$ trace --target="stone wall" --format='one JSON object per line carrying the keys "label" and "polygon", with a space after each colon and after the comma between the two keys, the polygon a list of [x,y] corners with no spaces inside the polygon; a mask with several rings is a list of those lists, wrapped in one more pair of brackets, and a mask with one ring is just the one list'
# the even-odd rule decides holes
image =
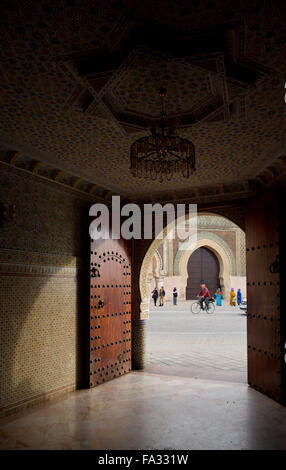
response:
{"label": "stone wall", "polygon": [[[165,277],[160,283],[160,287],[162,285],[164,286],[165,294],[166,292],[165,299],[166,301],[173,300],[173,288],[176,287],[178,292],[180,292],[181,288],[181,276],[167,276],[169,277]],[[155,278],[151,278],[150,281],[150,294],[156,285],[156,281]]]}
{"label": "stone wall", "polygon": [[81,281],[82,275],[83,233],[82,220],[90,204],[88,198],[78,192],[12,167],[1,165],[0,201],[15,205],[15,219],[8,221],[2,220],[0,230],[0,272],[1,294],[0,310],[1,352],[1,390],[0,413],[6,414],[18,408],[75,388],[82,383],[82,294]]}

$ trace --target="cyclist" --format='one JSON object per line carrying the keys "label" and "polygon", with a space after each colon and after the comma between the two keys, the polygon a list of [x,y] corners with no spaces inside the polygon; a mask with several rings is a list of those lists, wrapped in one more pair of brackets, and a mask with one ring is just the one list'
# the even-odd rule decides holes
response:
{"label": "cyclist", "polygon": [[205,284],[206,283],[201,283],[201,289],[198,295],[199,298],[199,302],[201,306],[201,309],[204,310],[203,303],[204,302],[205,302],[206,308],[207,311],[209,307],[209,300],[211,296],[208,289]]}

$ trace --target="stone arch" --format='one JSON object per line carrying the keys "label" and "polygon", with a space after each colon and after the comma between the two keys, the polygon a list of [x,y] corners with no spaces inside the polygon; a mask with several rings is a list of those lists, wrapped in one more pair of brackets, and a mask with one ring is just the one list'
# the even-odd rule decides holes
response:
{"label": "stone arch", "polygon": [[[215,242],[220,245],[227,255],[228,256],[231,268],[230,269],[230,275],[236,275],[236,264],[234,256],[230,248],[226,242],[222,238],[217,235],[210,232],[204,230],[203,232],[198,233],[196,239],[197,243],[203,239],[211,240]],[[194,246],[195,241],[195,237],[190,237],[184,241],[181,245],[176,254],[174,262],[174,275],[181,275],[180,268],[180,260],[183,255],[185,250],[188,250],[188,246]],[[199,248],[198,245],[195,249]]]}
{"label": "stone arch", "polygon": [[154,253],[154,254],[156,257],[157,264],[158,268],[158,272],[157,274],[158,276],[163,268],[163,260],[161,255],[157,249],[156,249]]}
{"label": "stone arch", "polygon": [[155,239],[151,244],[143,260],[140,272],[139,282],[141,299],[140,308],[140,319],[145,319],[149,318],[149,313],[150,297],[148,285],[148,271],[150,264],[155,252],[158,252],[158,248],[163,240],[161,239]]}
{"label": "stone arch", "polygon": [[[153,255],[151,259],[150,264],[151,269],[149,269],[147,280],[148,292],[150,297],[152,289],[154,288],[153,282],[155,281],[155,286],[159,287],[158,286],[158,282],[161,278],[160,274],[163,268],[163,260],[161,255],[157,249],[155,249]],[[153,265],[154,259],[155,257],[156,267],[155,271],[154,272]],[[152,276],[150,276],[151,272],[152,270]]]}

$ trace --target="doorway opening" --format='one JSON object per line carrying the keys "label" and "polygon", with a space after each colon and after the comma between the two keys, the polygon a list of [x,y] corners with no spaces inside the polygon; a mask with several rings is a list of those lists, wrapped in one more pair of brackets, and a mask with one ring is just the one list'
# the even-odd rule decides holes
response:
{"label": "doorway opening", "polygon": [[201,281],[204,280],[210,292],[216,292],[219,287],[220,289],[219,272],[219,262],[217,256],[209,248],[202,246],[192,253],[189,258],[187,266],[188,276],[186,290],[186,300],[195,300],[198,292],[197,286],[200,285]]}
{"label": "doorway opening", "polygon": [[[197,223],[198,227],[196,243],[191,245],[189,237],[182,241],[176,240],[154,240],[147,253],[141,269],[141,296],[145,292],[141,306],[144,310],[145,316],[148,309],[146,348],[146,371],[217,380],[223,380],[243,383],[247,383],[247,350],[246,319],[246,281],[245,238],[244,232],[235,224],[224,217],[212,214],[199,214]],[[208,314],[205,310],[193,315],[191,308],[196,301],[203,281],[214,298],[218,288],[222,294],[222,305],[215,305],[214,314]],[[165,293],[163,308],[158,300],[156,307],[152,298],[155,287],[159,291],[163,287]],[[230,294],[232,288],[235,294],[234,305],[230,305]],[[178,291],[177,302],[174,302],[173,293],[174,287]]]}

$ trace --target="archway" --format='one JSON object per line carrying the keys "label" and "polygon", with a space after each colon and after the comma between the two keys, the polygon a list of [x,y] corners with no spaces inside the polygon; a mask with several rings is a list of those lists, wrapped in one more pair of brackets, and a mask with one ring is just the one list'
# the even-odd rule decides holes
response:
{"label": "archway", "polygon": [[206,231],[204,234],[198,234],[196,244],[193,248],[188,249],[188,246],[193,247],[192,240],[188,239],[182,244],[181,249],[177,252],[174,263],[174,274],[181,274],[181,280],[180,299],[186,299],[185,292],[185,286],[187,285],[188,273],[187,267],[189,258],[195,251],[201,247],[205,247],[213,252],[217,258],[219,263],[219,284],[224,295],[230,290],[230,275],[234,274],[235,270],[235,260],[231,251],[224,241],[219,237]]}
{"label": "archway", "polygon": [[[209,249],[214,252],[219,262],[219,282],[224,295],[230,290],[230,276],[235,274],[235,260],[233,254],[224,240],[216,234],[206,231],[199,233],[195,236],[191,236],[182,243],[180,248],[177,252],[174,261],[174,276],[181,276],[181,286],[179,290],[179,299],[185,299],[185,288],[188,276],[187,269],[187,263],[189,258],[194,251],[202,246],[206,246]],[[149,319],[149,312],[150,300],[148,276],[149,268],[152,259],[162,242],[162,238],[157,238],[153,240],[145,240],[145,255],[143,258],[139,276],[140,304],[140,320]],[[218,216],[226,220],[231,220],[218,213],[201,211],[197,217],[204,215],[211,216]],[[179,224],[184,218],[176,219]],[[164,235],[167,231],[167,227],[164,228]]]}
{"label": "archway", "polygon": [[148,287],[149,296],[150,296],[152,291],[155,287],[159,288],[160,278],[160,274],[162,267],[162,258],[160,254],[157,250],[155,250],[152,258],[150,263],[147,281]]}
{"label": "archway", "polygon": [[139,283],[140,295],[141,299],[140,306],[140,320],[148,319],[149,317],[150,297],[150,293],[148,277],[149,267],[152,261],[153,257],[161,243],[162,239],[158,239],[153,240],[148,248],[142,263],[141,270],[140,268]]}
{"label": "archway", "polygon": [[[169,261],[169,253],[173,254],[172,273],[167,272],[164,281],[164,285],[166,293],[164,309],[154,306],[149,293],[147,273],[155,252],[161,252],[162,237],[148,241],[146,240],[137,244],[136,254],[145,252],[138,278],[141,296],[141,321],[140,325],[143,331],[140,346],[140,360],[143,358],[148,371],[171,370],[175,373],[179,373],[177,367],[184,373],[200,377],[207,376],[219,379],[226,377],[233,381],[246,382],[246,361],[247,353],[245,329],[246,325],[246,318],[238,308],[229,312],[228,292],[239,267],[236,257],[237,238],[232,239],[231,235],[223,232],[231,230],[236,234],[242,230],[235,223],[219,214],[202,212],[198,214],[197,233],[189,236],[184,235],[184,241],[178,237],[172,244],[171,250],[167,255]],[[225,295],[222,308],[216,308],[216,315],[209,320],[203,313],[195,318],[191,313],[191,300],[186,300],[186,288],[188,276],[188,262],[192,253],[201,248],[206,249],[217,261],[217,272],[218,282]],[[177,306],[173,307],[172,294],[173,287],[177,288],[179,295]],[[226,361],[225,350],[228,350],[228,357],[233,359],[235,365],[229,367]],[[183,220],[177,219],[176,223],[183,227]],[[165,226],[164,235],[170,230],[170,226]],[[223,220],[219,224],[214,225],[218,218]],[[139,368],[143,368],[143,362],[139,362]],[[210,223],[208,216],[215,219]],[[137,335],[133,343],[137,345]],[[206,346],[201,350],[202,342]],[[139,295],[136,302],[140,300]]]}
{"label": "archway", "polygon": [[203,246],[193,252],[191,256],[189,257],[187,265],[187,269],[188,275],[186,289],[185,287],[186,292],[185,296],[187,300],[194,300],[198,293],[201,282],[204,282],[208,288],[212,296],[220,285],[219,280],[219,263],[217,258],[213,251]]}
{"label": "archway", "polygon": [[[248,358],[248,381],[252,387],[256,388],[278,400],[282,399],[281,390],[281,376],[274,379],[271,363],[265,355],[257,355],[262,343],[271,358],[277,353],[277,362],[281,358],[279,348],[283,342],[279,342],[269,349],[267,339],[261,329],[264,324],[269,338],[273,337],[270,328],[274,323],[275,318],[279,321],[280,306],[279,295],[274,295],[275,285],[279,291],[279,251],[280,243],[278,225],[278,201],[282,200],[283,189],[279,192],[270,189],[264,193],[256,196],[249,202],[243,205],[236,201],[214,208],[211,203],[207,209],[201,204],[198,215],[217,215],[233,222],[246,233],[246,247],[247,296]],[[136,314],[134,323],[133,334],[134,355],[133,360],[134,368],[143,369],[145,365],[146,318],[149,319],[149,302],[146,277],[149,262],[152,255],[152,250],[159,246],[161,240],[143,240],[135,243],[134,248],[141,261],[141,269],[134,273],[134,310]],[[261,323],[261,319],[270,319],[269,326],[265,322]],[[263,379],[266,375],[261,373],[264,369],[267,374],[267,383]],[[262,306],[265,313],[264,317],[261,313]],[[277,333],[280,341],[280,329]]]}
{"label": "archway", "polygon": [[[219,217],[211,215],[212,222],[205,213],[197,225],[197,235],[184,236],[184,242],[178,237],[172,241],[173,269],[171,276],[168,270],[164,282],[166,296],[163,308],[159,308],[147,299],[147,308],[150,304],[150,317],[146,323],[146,371],[151,373],[184,374],[190,377],[211,378],[217,380],[228,380],[246,383],[247,367],[246,318],[238,308],[231,310],[227,294],[221,306],[215,306],[215,315],[209,316],[203,310],[199,316],[192,315],[191,305],[200,289],[200,282],[202,275],[213,296],[219,284],[226,295],[230,288],[231,274],[236,274],[237,254],[233,249],[236,245],[238,228],[228,221],[217,221]],[[186,288],[190,274],[190,260],[196,253],[205,251],[214,262],[215,268],[213,288],[206,273],[199,273],[195,290],[190,298],[186,297]],[[153,241],[148,255],[152,257],[152,249],[161,251],[158,247],[163,239]],[[179,290],[179,298],[177,303],[173,304],[172,293],[173,286]],[[234,239],[229,230],[233,230]]]}

